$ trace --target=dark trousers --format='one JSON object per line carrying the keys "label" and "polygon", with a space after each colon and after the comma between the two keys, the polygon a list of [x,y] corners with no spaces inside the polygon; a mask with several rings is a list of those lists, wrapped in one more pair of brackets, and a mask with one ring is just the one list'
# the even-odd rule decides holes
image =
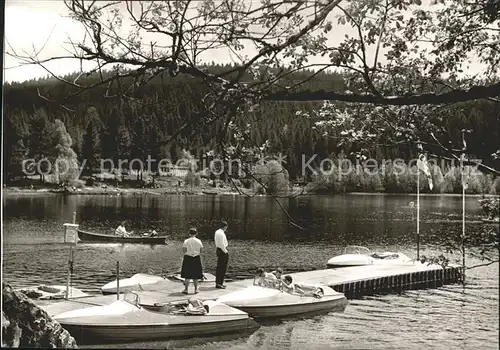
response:
{"label": "dark trousers", "polygon": [[223,285],[229,257],[229,253],[224,253],[222,249],[218,248],[217,247],[216,253],[217,257],[216,278],[216,285]]}

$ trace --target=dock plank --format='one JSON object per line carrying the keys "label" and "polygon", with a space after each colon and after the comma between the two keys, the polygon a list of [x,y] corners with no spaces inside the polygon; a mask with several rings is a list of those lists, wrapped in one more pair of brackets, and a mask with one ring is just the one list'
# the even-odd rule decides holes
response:
{"label": "dock plank", "polygon": [[387,277],[398,275],[425,271],[442,270],[442,267],[438,265],[430,265],[417,262],[412,265],[373,265],[350,267],[331,269],[323,269],[290,274],[295,282],[301,283],[318,284],[325,284],[329,286]]}

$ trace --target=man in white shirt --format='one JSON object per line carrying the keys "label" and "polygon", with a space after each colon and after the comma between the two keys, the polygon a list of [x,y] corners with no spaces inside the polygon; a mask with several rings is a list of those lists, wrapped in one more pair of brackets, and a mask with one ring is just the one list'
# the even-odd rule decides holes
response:
{"label": "man in white shirt", "polygon": [[228,263],[229,255],[227,248],[228,244],[225,232],[229,226],[226,221],[222,220],[220,223],[219,228],[215,233],[214,238],[215,242],[217,259],[216,276],[216,288],[221,289],[226,288],[224,284],[224,279],[227,268]]}

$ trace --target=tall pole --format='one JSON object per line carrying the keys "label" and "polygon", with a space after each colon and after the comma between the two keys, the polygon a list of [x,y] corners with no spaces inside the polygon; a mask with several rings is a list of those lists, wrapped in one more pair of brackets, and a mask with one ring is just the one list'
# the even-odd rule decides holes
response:
{"label": "tall pole", "polygon": [[463,276],[463,283],[465,283],[465,178],[463,162],[466,154],[462,154],[461,161],[461,169],[462,191],[462,254]]}
{"label": "tall pole", "polygon": [[[71,293],[70,292],[71,278],[73,271],[73,246],[71,243],[70,248],[70,250],[68,264],[68,273],[67,277],[66,294],[66,299],[69,299]],[[73,216],[72,221],[73,224],[76,224],[76,212],[73,212]]]}
{"label": "tall pole", "polygon": [[417,168],[417,260],[421,260],[419,258],[419,246],[420,242],[419,231],[419,192],[420,194],[419,187],[419,179],[420,169]]}
{"label": "tall pole", "polygon": [[72,269],[72,245],[70,245],[70,250],[68,264],[67,282],[66,285],[66,299],[69,299],[70,293],[70,284]]}
{"label": "tall pole", "polygon": [[117,300],[120,300],[120,290],[119,286],[120,272],[119,261],[117,261],[117,288],[116,292],[117,296]]}

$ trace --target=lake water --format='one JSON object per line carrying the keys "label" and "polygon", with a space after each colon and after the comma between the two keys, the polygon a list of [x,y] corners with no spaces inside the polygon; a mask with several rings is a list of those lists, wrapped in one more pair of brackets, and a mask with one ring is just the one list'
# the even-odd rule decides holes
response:
{"label": "lake water", "polygon": [[[267,197],[213,196],[170,196],[140,195],[118,196],[64,196],[48,195],[21,195],[4,197],[3,228],[3,280],[16,288],[29,285],[48,284],[65,284],[69,249],[63,244],[63,223],[72,221],[72,212],[77,212],[77,222],[81,228],[99,232],[112,232],[120,220],[127,219],[127,229],[138,231],[154,228],[161,234],[169,235],[168,245],[158,246],[107,244],[79,244],[75,251],[73,287],[96,293],[101,286],[115,278],[116,261],[120,261],[122,278],[152,269],[158,275],[162,269],[172,273],[179,272],[182,258],[182,242],[191,226],[197,227],[205,247],[203,258],[204,271],[214,273],[216,263],[213,234],[219,219],[224,217],[229,223],[228,235],[230,255],[228,274],[230,278],[247,278],[259,267],[274,269],[280,265],[286,272],[304,271],[324,268],[328,258],[342,253],[342,249],[349,244],[363,245],[372,249],[399,251],[416,258],[416,233],[415,210],[408,205],[412,201],[416,203],[415,196],[370,195],[314,196],[279,200],[302,229],[292,225],[275,200]],[[287,321],[262,327],[250,336],[205,338],[122,345],[116,347],[219,349],[465,349],[498,349],[499,317],[499,275],[498,263],[468,271],[466,286],[451,285],[436,289],[406,292],[400,295],[373,296],[351,301],[344,312]],[[446,236],[461,233],[461,196],[425,196],[420,199],[421,255],[436,255],[444,251],[440,246]],[[476,197],[467,198],[467,231],[499,229],[491,225],[480,224],[480,208]],[[467,266],[481,263],[468,253]],[[455,251],[450,260],[461,259]]]}

